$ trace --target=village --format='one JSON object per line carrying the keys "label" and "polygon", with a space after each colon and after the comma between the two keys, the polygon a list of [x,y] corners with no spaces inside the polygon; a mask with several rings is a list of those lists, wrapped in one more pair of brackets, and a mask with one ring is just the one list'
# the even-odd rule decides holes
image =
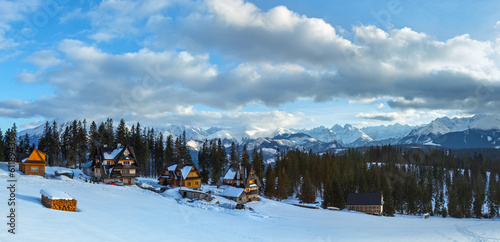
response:
{"label": "village", "polygon": [[[112,147],[101,146],[96,149],[93,160],[88,162],[82,167],[83,173],[77,178],[93,183],[103,183],[109,185],[120,186],[135,185],[154,192],[164,192],[169,189],[177,188],[181,197],[192,200],[204,200],[208,202],[213,199],[211,190],[207,191],[202,190],[202,176],[195,164],[171,164],[165,165],[156,185],[147,182],[137,181],[140,173],[133,148],[126,145],[118,144]],[[235,202],[237,209],[245,209],[244,204],[254,201],[259,201],[260,189],[262,185],[261,179],[257,176],[253,166],[249,164],[234,163],[226,167],[224,176],[219,179],[216,184],[217,195]],[[74,180],[74,173],[70,170],[55,170],[53,175],[46,173],[46,154],[35,148],[31,154],[20,154],[17,163],[19,171],[25,175],[37,175],[43,177],[56,177],[65,176]],[[345,207],[349,210],[375,215],[383,215],[383,193],[349,193]],[[69,211],[77,212],[77,201],[63,191],[57,191],[45,189],[40,189],[41,203],[48,208]],[[318,209],[319,206],[312,204],[298,204],[292,204],[301,207]],[[328,207],[329,210],[341,210],[336,207]]]}
{"label": "village", "polygon": [[[259,188],[264,182],[254,174],[252,165],[231,164],[216,185],[202,184],[200,172],[195,164],[174,164],[164,166],[160,176],[156,178],[141,177],[135,164],[134,149],[125,145],[110,147],[101,147],[95,154],[95,158],[81,169],[48,166],[44,152],[36,149],[18,161],[14,174],[17,182],[15,213],[18,230],[12,238],[0,232],[0,240],[13,241],[60,240],[61,236],[68,237],[73,241],[103,240],[112,241],[156,240],[168,237],[173,240],[188,241],[203,239],[209,241],[272,241],[291,240],[345,241],[369,239],[391,241],[410,240],[418,236],[424,239],[435,239],[451,238],[456,240],[494,238],[498,221],[471,219],[458,220],[449,218],[395,215],[395,217],[375,216],[383,212],[383,193],[353,193],[347,197],[346,209],[339,211],[332,207],[324,209],[316,204],[304,204],[295,199],[276,201],[261,195]],[[6,162],[0,162],[0,182],[4,186],[10,173]],[[135,229],[125,230],[121,229],[132,223]]]}

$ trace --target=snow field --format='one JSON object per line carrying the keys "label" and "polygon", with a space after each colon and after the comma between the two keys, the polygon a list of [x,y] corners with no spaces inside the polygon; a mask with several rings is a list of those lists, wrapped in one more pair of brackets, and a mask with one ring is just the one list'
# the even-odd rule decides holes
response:
{"label": "snow field", "polygon": [[[116,186],[86,183],[78,179],[46,179],[39,176],[26,176],[16,171],[16,234],[12,235],[7,232],[8,226],[3,222],[0,234],[0,241],[203,241],[437,241],[500,241],[500,219],[460,219],[433,217],[423,220],[421,216],[378,217],[354,212],[302,208],[283,203],[262,198],[260,202],[253,202],[244,205],[255,210],[234,210],[224,205],[233,202],[216,196],[221,205],[210,202],[198,201],[190,202],[186,199],[179,199],[173,189],[159,194],[133,186]],[[77,200],[77,212],[58,211],[45,208],[40,201],[40,189],[51,189],[65,192]],[[2,220],[7,222],[8,208],[8,175],[6,162],[0,162],[0,185],[4,191],[0,192],[0,211],[4,215]],[[47,173],[58,168],[47,167]],[[81,171],[74,170],[76,178]]]}

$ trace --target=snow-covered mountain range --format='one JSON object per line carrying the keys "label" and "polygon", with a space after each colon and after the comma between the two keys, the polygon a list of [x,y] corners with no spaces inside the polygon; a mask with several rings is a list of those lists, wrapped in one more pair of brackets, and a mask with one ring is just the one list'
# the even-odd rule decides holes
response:
{"label": "snow-covered mountain range", "polygon": [[[193,151],[198,151],[204,140],[221,139],[227,148],[233,142],[241,146],[246,145],[249,149],[262,148],[271,157],[277,149],[296,148],[310,150],[318,152],[334,151],[348,147],[356,147],[387,144],[396,145],[406,145],[411,144],[439,146],[449,148],[500,148],[500,115],[477,115],[472,117],[460,118],[439,118],[426,125],[418,126],[413,126],[397,124],[357,128],[347,123],[343,126],[336,124],[329,128],[323,126],[310,129],[289,129],[281,128],[273,130],[229,129],[214,127],[206,129],[184,125],[167,125],[160,127],[154,127],[157,133],[162,133],[165,137],[171,134],[177,138],[185,131],[188,144]],[[43,125],[38,127],[18,132],[21,139],[27,132],[30,136],[32,141],[37,142],[43,132]],[[65,125],[70,125],[69,121],[60,126],[62,131]]]}

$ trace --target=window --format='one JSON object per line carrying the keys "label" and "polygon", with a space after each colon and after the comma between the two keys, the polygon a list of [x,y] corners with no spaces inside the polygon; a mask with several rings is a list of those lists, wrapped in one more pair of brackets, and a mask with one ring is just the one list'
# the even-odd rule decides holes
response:
{"label": "window", "polygon": [[187,186],[191,186],[191,182],[189,182],[188,181]]}
{"label": "window", "polygon": [[251,171],[250,176],[254,176],[254,172],[252,172]]}
{"label": "window", "polygon": [[199,185],[199,182],[197,181],[196,180],[195,185]]}
{"label": "window", "polygon": [[33,172],[37,172],[38,171],[38,167],[34,166],[36,167],[31,167],[31,171]]}
{"label": "window", "polygon": [[122,174],[128,174],[129,172],[129,170],[122,170]]}

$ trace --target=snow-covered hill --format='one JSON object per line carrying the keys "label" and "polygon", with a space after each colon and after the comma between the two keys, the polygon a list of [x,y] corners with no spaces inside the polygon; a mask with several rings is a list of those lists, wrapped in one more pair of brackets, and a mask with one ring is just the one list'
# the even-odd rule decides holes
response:
{"label": "snow-covered hill", "polygon": [[426,125],[415,129],[399,141],[400,144],[416,144],[433,145],[451,148],[500,148],[500,115],[478,115],[468,118],[455,118],[451,119],[447,117],[439,118]]}
{"label": "snow-covered hill", "polygon": [[[39,176],[26,176],[16,172],[16,234],[8,233],[5,221],[0,236],[0,241],[169,241],[450,241],[500,241],[500,219],[458,219],[434,217],[426,219],[416,216],[381,217],[352,212],[302,208],[264,198],[260,201],[248,203],[245,207],[254,209],[236,210],[230,208],[231,201],[218,197],[220,204],[174,199],[175,190],[168,190],[161,195],[135,186],[113,186],[102,184],[90,184],[77,179],[46,179]],[[66,192],[77,200],[77,212],[67,212],[48,209],[41,204],[39,190],[48,188]],[[0,162],[0,186],[4,189],[9,186],[7,168],[5,162]],[[6,217],[10,208],[7,203],[9,192],[1,192],[0,197],[4,202],[0,203],[0,209]],[[48,167],[48,172],[58,168]]]}

